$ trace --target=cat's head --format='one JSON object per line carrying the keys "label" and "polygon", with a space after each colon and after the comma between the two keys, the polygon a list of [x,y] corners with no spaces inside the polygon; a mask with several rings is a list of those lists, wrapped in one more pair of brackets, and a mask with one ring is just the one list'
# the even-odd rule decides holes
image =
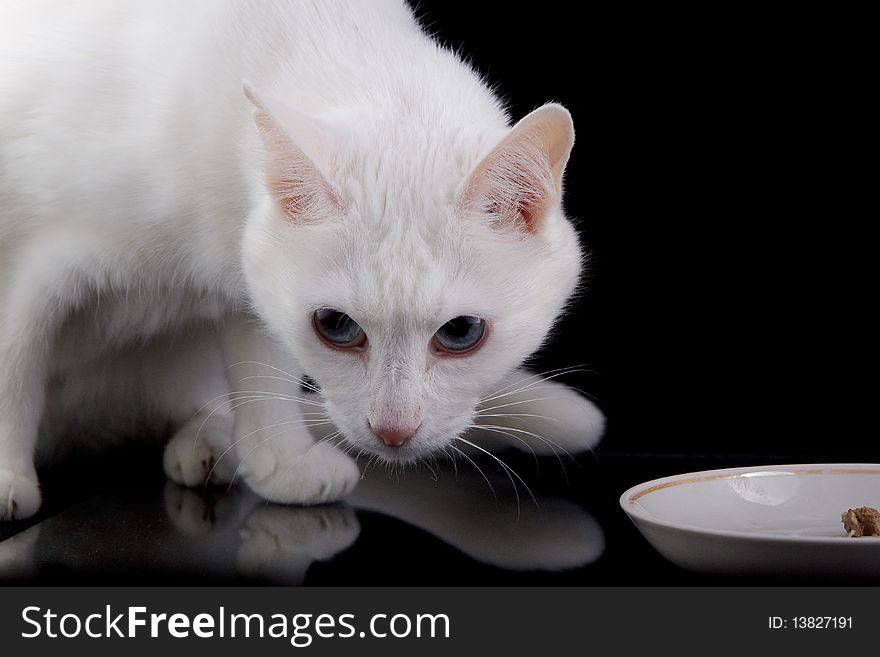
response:
{"label": "cat's head", "polygon": [[577,284],[583,258],[575,231],[563,215],[561,205],[562,175],[574,139],[570,115],[561,105],[544,105],[510,129],[449,134],[429,126],[353,126],[350,117],[307,117],[247,88],[265,153],[265,202],[249,219],[245,237],[244,270],[256,312],[320,387],[330,418],[353,446],[391,461],[409,461],[446,448],[472,423],[479,401],[495,391],[500,380],[541,345]]}

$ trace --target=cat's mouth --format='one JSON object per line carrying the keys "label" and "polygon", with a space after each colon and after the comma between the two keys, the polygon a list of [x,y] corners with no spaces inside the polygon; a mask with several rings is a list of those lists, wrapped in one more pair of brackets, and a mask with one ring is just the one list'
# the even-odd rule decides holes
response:
{"label": "cat's mouth", "polygon": [[371,451],[382,460],[388,463],[398,463],[403,464],[415,462],[425,455],[424,451],[412,446],[404,446],[397,448],[384,447],[386,446],[380,444],[372,446]]}
{"label": "cat's mouth", "polygon": [[362,453],[368,457],[381,463],[406,465],[416,463],[423,459],[432,457],[443,451],[444,441],[432,439],[431,432],[420,427],[415,430],[410,437],[397,444],[387,444],[371,427],[368,420],[364,419],[363,423],[351,434],[347,434],[345,441],[351,445],[354,454]]}

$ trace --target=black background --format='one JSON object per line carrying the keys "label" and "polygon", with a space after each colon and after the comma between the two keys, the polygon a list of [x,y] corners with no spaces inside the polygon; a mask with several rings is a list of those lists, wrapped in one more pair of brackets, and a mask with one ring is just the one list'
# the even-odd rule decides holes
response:
{"label": "black background", "polygon": [[874,361],[866,289],[871,259],[862,252],[868,245],[847,222],[869,216],[852,204],[865,175],[858,166],[865,140],[858,36],[840,44],[841,22],[849,29],[851,17],[817,17],[741,9],[736,12],[542,3],[474,11],[474,3],[421,2],[417,5],[426,25],[446,43],[465,54],[507,100],[516,120],[546,101],[561,101],[575,117],[576,143],[566,175],[566,206],[592,255],[584,293],[536,364],[547,368],[586,363],[595,373],[565,379],[593,395],[609,417],[609,431],[600,451],[770,456],[811,461],[827,459],[877,460],[880,448],[868,429],[871,384],[862,380]]}

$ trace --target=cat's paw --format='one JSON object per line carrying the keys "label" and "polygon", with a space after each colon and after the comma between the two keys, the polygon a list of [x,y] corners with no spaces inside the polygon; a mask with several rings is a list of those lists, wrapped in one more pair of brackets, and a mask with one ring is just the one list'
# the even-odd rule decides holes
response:
{"label": "cat's paw", "polygon": [[0,521],[26,518],[36,514],[41,504],[41,496],[39,484],[35,472],[20,473],[0,468]]}
{"label": "cat's paw", "polygon": [[248,455],[242,464],[240,471],[249,487],[257,494],[269,501],[284,504],[316,505],[339,501],[351,492],[359,480],[360,474],[355,462],[336,448],[326,444],[316,444],[305,451],[284,450],[275,445],[267,444]]}
{"label": "cat's paw", "polygon": [[163,464],[166,476],[174,482],[184,486],[193,487],[205,484],[216,461],[213,451],[203,440],[195,441],[192,436],[182,436],[178,432],[166,446],[163,459]]}
{"label": "cat's paw", "polygon": [[223,446],[230,442],[227,428],[210,423],[205,424],[197,415],[195,421],[188,422],[170,439],[164,451],[163,464],[165,472],[169,479],[179,484],[190,487],[199,486],[208,482],[209,478],[211,483],[226,483],[231,480],[233,465],[230,455],[224,455]]}
{"label": "cat's paw", "polygon": [[360,532],[360,526],[354,511],[348,506],[337,505],[317,508],[262,507],[253,511],[239,531],[241,542],[238,554],[238,565],[241,572],[248,575],[267,575],[276,580],[279,576],[288,583],[301,583],[311,562],[326,560],[347,549],[353,544]]}
{"label": "cat's paw", "polygon": [[604,433],[606,420],[601,410],[591,401],[578,392],[561,384],[555,384],[547,391],[540,391],[545,399],[535,403],[536,414],[543,416],[538,418],[527,418],[530,430],[543,437],[544,441],[534,439],[531,443],[539,453],[552,453],[557,450],[563,450],[573,453],[589,450],[599,443]]}

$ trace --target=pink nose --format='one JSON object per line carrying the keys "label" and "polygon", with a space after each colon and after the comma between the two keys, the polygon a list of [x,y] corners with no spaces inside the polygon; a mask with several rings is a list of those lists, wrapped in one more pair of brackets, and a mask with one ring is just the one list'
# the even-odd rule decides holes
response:
{"label": "pink nose", "polygon": [[417,432],[418,427],[387,428],[385,427],[374,428],[371,424],[371,428],[376,436],[381,439],[386,446],[393,447],[400,447]]}

